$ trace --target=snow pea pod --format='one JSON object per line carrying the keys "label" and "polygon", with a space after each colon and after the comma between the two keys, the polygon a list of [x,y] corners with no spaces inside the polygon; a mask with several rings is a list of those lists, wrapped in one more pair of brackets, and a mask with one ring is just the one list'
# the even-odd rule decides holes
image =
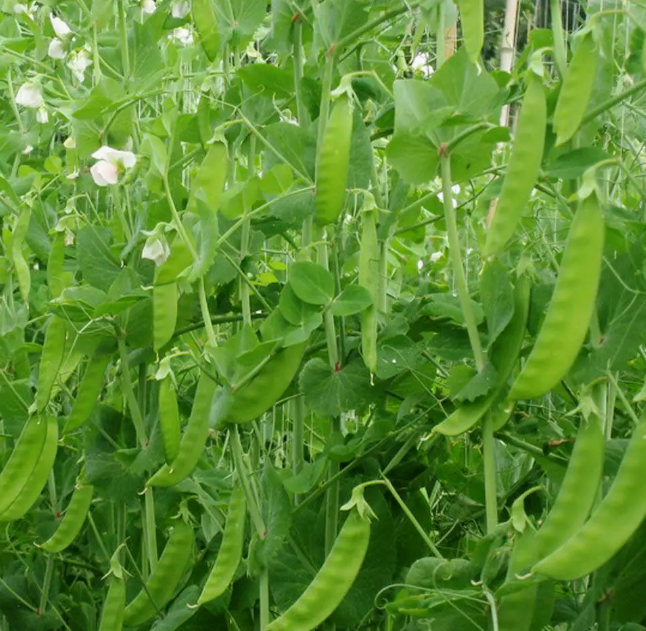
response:
{"label": "snow pea pod", "polygon": [[319,139],[319,145],[316,174],[315,212],[314,219],[317,224],[323,226],[336,221],[344,205],[348,175],[353,123],[352,109],[347,95],[343,94],[338,99],[333,106],[332,111],[326,125],[323,137]]}
{"label": "snow pea pod", "polygon": [[222,541],[215,563],[198,600],[198,606],[217,598],[226,591],[234,577],[242,556],[245,532],[246,514],[246,504],[244,492],[240,485],[234,490],[229,503],[229,509]]}
{"label": "snow pea pod", "polygon": [[565,376],[575,361],[586,335],[594,308],[600,279],[604,240],[604,222],[598,198],[594,193],[580,203],[571,225],[554,292],[536,342],[527,361],[512,387],[510,398],[514,400],[535,398],[544,395]]}
{"label": "snow pea pod", "polygon": [[63,271],[65,255],[65,232],[56,232],[53,238],[47,265],[47,285],[53,298],[57,298],[62,292],[68,284],[68,278],[69,274]]}
{"label": "snow pea pod", "polygon": [[89,511],[94,491],[94,486],[87,484],[82,484],[75,488],[64,517],[58,528],[50,538],[39,546],[46,551],[52,553],[61,552],[71,545],[79,533],[85,521]]}
{"label": "snow pea pod", "polygon": [[377,212],[376,208],[365,209],[362,215],[362,229],[360,245],[359,280],[359,284],[370,291],[373,303],[361,312],[361,348],[364,362],[372,376],[377,372],[377,302],[380,284],[380,273],[379,268],[380,252],[377,234],[376,218]]}
{"label": "snow pea pod", "polygon": [[36,402],[38,412],[42,412],[49,402],[53,386],[59,374],[59,370],[64,356],[66,332],[66,325],[64,319],[51,315],[45,336],[41,358],[37,385]]}
{"label": "snow pea pod", "polygon": [[333,546],[319,571],[305,591],[291,607],[267,626],[266,631],[311,631],[329,617],[339,605],[353,584],[360,570],[368,547],[370,536],[370,522],[363,518],[356,509],[353,509],[341,529]]}
{"label": "snow pea pod", "polygon": [[167,464],[171,464],[178,454],[181,441],[181,431],[177,396],[171,376],[168,375],[159,382],[159,390],[158,405],[162,438]]}
{"label": "snow pea pod", "polygon": [[433,428],[433,432],[451,436],[455,436],[465,432],[472,428],[497,401],[506,387],[510,375],[521,349],[526,327],[529,310],[530,296],[530,282],[525,275],[518,278],[514,292],[514,312],[510,321],[492,345],[489,353],[489,357],[498,374],[498,380],[497,384],[490,393],[472,402],[466,402],[456,409],[449,417]]}
{"label": "snow pea pod", "polygon": [[0,488],[2,492],[0,496],[0,514],[5,512],[19,496],[32,473],[36,467],[44,446],[47,434],[47,423],[38,416],[34,415],[28,419],[5,466],[0,474]]}
{"label": "snow pea pod", "polygon": [[475,63],[478,59],[480,55],[484,41],[484,4],[483,0],[458,0],[461,22],[461,26],[464,44],[471,61]]}
{"label": "snow pea pod", "polygon": [[177,318],[178,306],[178,287],[176,282],[160,285],[154,285],[153,290],[153,347],[156,352],[162,348],[171,340],[175,330]]}
{"label": "snow pea pod", "polygon": [[599,56],[595,44],[593,35],[590,31],[584,35],[572,58],[561,88],[554,113],[553,122],[553,128],[557,135],[556,146],[561,145],[572,138],[580,126],[588,106],[596,77],[599,61]]}
{"label": "snow pea pod", "polygon": [[593,572],[609,560],[626,542],[638,528],[646,516],[646,495],[643,491],[644,481],[646,477],[646,420],[642,420],[635,429],[616,476],[608,492],[593,512],[589,520],[571,537],[551,554],[535,565],[532,571],[559,580],[574,580]]}
{"label": "snow pea pod", "polygon": [[553,506],[538,532],[536,542],[542,558],[550,554],[569,539],[585,522],[595,501],[603,469],[605,445],[602,421],[597,414],[591,414],[588,420],[582,422],[560,491]]}
{"label": "snow pea pod", "polygon": [[124,623],[128,626],[137,626],[153,618],[169,601],[172,597],[183,575],[194,546],[194,534],[192,526],[180,520],[175,523],[173,530],[158,562],[147,581],[146,586],[125,608]]}
{"label": "snow pea pod", "polygon": [[487,234],[483,255],[487,257],[500,253],[515,231],[522,212],[527,204],[539,173],[544,147],[547,113],[545,90],[541,78],[530,72],[526,91],[519,116],[513,145],[500,197]]}
{"label": "snow pea pod", "polygon": [[22,518],[36,502],[47,482],[54,465],[58,448],[58,421],[53,415],[46,418],[46,436],[39,459],[17,497],[5,511],[0,513],[0,522],[9,522]]}
{"label": "snow pea pod", "polygon": [[109,578],[109,587],[105,602],[104,601],[99,627],[99,631],[121,631],[123,626],[126,598],[126,592],[125,583],[122,577],[111,575]]}
{"label": "snow pea pod", "polygon": [[111,356],[105,355],[95,355],[89,361],[81,382],[79,385],[77,395],[73,405],[71,413],[63,431],[69,432],[79,428],[89,419],[95,407],[103,385],[103,379]]}
{"label": "snow pea pod", "polygon": [[31,277],[29,267],[23,255],[23,246],[29,226],[31,215],[31,206],[25,205],[22,210],[14,228],[12,236],[11,249],[11,257],[16,275],[23,303],[27,303],[31,287]]}

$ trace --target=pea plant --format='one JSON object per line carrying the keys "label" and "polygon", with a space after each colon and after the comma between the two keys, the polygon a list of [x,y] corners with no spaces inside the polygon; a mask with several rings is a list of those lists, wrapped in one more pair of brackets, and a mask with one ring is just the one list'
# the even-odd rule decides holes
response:
{"label": "pea plant", "polygon": [[548,2],[471,0],[1,0],[0,22],[0,631],[207,631],[633,631],[646,630],[646,409],[646,100],[646,2],[642,0],[552,0]]}

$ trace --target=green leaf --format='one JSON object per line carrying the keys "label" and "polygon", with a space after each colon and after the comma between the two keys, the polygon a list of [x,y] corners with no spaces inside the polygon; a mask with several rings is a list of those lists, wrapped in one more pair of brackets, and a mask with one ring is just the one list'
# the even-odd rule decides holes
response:
{"label": "green leaf", "polygon": [[254,93],[258,93],[267,98],[288,98],[292,96],[294,78],[291,70],[280,68],[273,65],[259,63],[240,67],[236,73],[242,80]]}
{"label": "green leaf", "polygon": [[130,68],[130,80],[136,89],[142,90],[157,81],[160,73],[165,69],[159,46],[153,32],[153,27],[149,23],[139,24],[135,22],[128,36],[128,41]]}
{"label": "green leaf", "polygon": [[157,136],[150,134],[144,134],[143,141],[141,147],[141,152],[145,155],[149,156],[153,165],[161,176],[165,175],[167,168],[167,160],[168,162],[166,147],[165,143]]}
{"label": "green leaf", "polygon": [[320,325],[321,317],[320,308],[317,306],[304,301],[299,298],[294,291],[291,284],[287,283],[284,287],[280,295],[279,302],[279,309],[282,316],[291,324],[295,326],[303,326],[318,316],[318,321]]}
{"label": "green leaf", "polygon": [[289,282],[294,293],[301,301],[314,305],[324,305],[329,303],[334,297],[334,280],[330,272],[320,265],[310,262],[297,262],[292,264],[289,270]]}
{"label": "green leaf", "polygon": [[80,231],[77,236],[77,257],[79,268],[85,280],[98,289],[107,292],[121,270],[120,266],[110,253],[109,245],[110,231],[93,226],[88,226]]}
{"label": "green leaf", "polygon": [[610,155],[598,147],[582,147],[560,155],[553,160],[546,168],[546,174],[552,177],[567,180],[573,180],[582,177],[587,170],[599,162],[609,159]]}
{"label": "green leaf", "polygon": [[486,317],[489,339],[489,347],[493,343],[512,318],[514,310],[513,289],[506,269],[503,264],[498,261],[493,261],[486,264],[481,276],[480,283],[481,300]]}
{"label": "green leaf", "polygon": [[292,505],[279,476],[269,460],[266,460],[263,472],[260,480],[261,514],[267,533],[262,546],[262,555],[265,566],[271,565],[273,561],[281,552],[286,543],[291,526],[291,517]]}
{"label": "green leaf", "polygon": [[243,49],[251,39],[254,33],[265,17],[267,6],[266,0],[215,0],[215,6],[221,33],[221,41],[239,49]]}
{"label": "green leaf", "polygon": [[408,337],[404,335],[397,335],[381,340],[378,345],[378,358],[376,375],[380,379],[389,379],[405,371],[411,371],[415,372],[424,362],[421,351],[415,343]]}
{"label": "green leaf", "polygon": [[[436,293],[429,296],[430,301],[424,308],[424,313],[433,317],[445,317],[450,319],[459,324],[465,324],[464,318],[459,297],[456,295],[445,293]],[[484,316],[482,308],[477,302],[471,301],[472,307],[477,324],[482,323]]]}
{"label": "green leaf", "polygon": [[354,284],[346,286],[341,293],[335,298],[330,307],[332,315],[341,317],[353,315],[359,313],[372,304],[372,298],[369,290],[359,285]]}

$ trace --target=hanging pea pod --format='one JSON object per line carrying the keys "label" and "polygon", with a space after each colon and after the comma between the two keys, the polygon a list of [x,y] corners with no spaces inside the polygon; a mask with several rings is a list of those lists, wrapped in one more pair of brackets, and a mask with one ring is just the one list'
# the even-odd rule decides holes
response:
{"label": "hanging pea pod", "polygon": [[23,255],[23,246],[28,231],[31,215],[31,210],[29,206],[25,205],[22,210],[12,234],[11,249],[11,256],[19,286],[22,299],[25,304],[27,303],[31,287],[31,277],[29,267]]}
{"label": "hanging pea pod", "polygon": [[214,565],[198,600],[198,605],[211,601],[223,594],[231,583],[242,558],[245,531],[246,515],[246,504],[244,492],[240,485],[234,490],[229,503],[229,510],[221,545]]}
{"label": "hanging pea pod", "polygon": [[66,329],[65,321],[61,318],[52,315],[49,320],[42,351],[37,386],[36,399],[37,411],[42,412],[49,402],[53,386],[59,374],[59,370],[63,359],[65,349]]}
{"label": "hanging pea pod", "polygon": [[317,156],[315,208],[315,221],[318,225],[323,226],[336,221],[343,207],[346,193],[352,136],[353,118],[351,106],[346,94],[340,96],[334,104],[323,135],[319,140]]}
{"label": "hanging pea pod", "polygon": [[205,54],[209,61],[213,62],[217,57],[220,45],[220,39],[218,25],[212,2],[211,0],[192,0],[192,6],[191,10],[194,25],[199,35],[200,42]]}
{"label": "hanging pea pod", "polygon": [[598,198],[594,193],[580,203],[571,225],[554,292],[536,342],[521,372],[514,383],[509,396],[514,400],[535,398],[543,395],[559,383],[573,365],[585,338],[594,308],[600,279],[604,242],[604,222]]}
{"label": "hanging pea pod", "polygon": [[158,406],[160,421],[161,432],[167,464],[171,464],[178,454],[181,440],[181,433],[179,411],[176,393],[171,374],[164,377],[159,383],[159,389]]}
{"label": "hanging pea pod", "polygon": [[108,592],[103,605],[99,627],[99,631],[121,631],[123,626],[126,600],[126,590],[125,583],[122,577],[118,577],[114,575],[110,575]]}
{"label": "hanging pea pod", "polygon": [[39,459],[18,495],[5,511],[0,512],[0,522],[9,522],[22,518],[31,508],[35,504],[47,482],[54,465],[58,449],[58,421],[53,415],[46,418],[46,436]]}
{"label": "hanging pea pod", "polygon": [[93,496],[94,489],[92,485],[86,484],[82,484],[75,488],[71,499],[65,512],[65,515],[58,528],[50,538],[39,546],[46,551],[52,553],[57,553],[62,551],[72,544],[79,533],[84,524],[88,514]]}
{"label": "hanging pea pod", "polygon": [[79,386],[76,398],[72,407],[72,411],[64,429],[65,432],[70,432],[75,430],[82,426],[90,417],[95,407],[102,388],[104,375],[110,360],[110,355],[95,354],[88,362],[83,378]]}
{"label": "hanging pea pod", "polygon": [[47,265],[47,284],[52,298],[58,298],[69,282],[69,274],[63,271],[65,256],[65,232],[55,232],[53,239]]}
{"label": "hanging pea pod", "polygon": [[155,285],[153,288],[153,348],[157,352],[167,344],[172,338],[175,331],[178,309],[178,290],[177,283],[174,282],[162,285]]}
{"label": "hanging pea pod", "polygon": [[462,33],[465,47],[470,58],[473,63],[477,62],[481,52],[484,41],[484,0],[458,0],[461,22]]}
{"label": "hanging pea pod", "polygon": [[359,275],[359,284],[370,291],[372,299],[372,304],[361,312],[361,327],[362,353],[364,362],[372,376],[377,372],[377,337],[378,333],[377,324],[377,307],[380,285],[380,251],[377,233],[377,211],[373,202],[362,213],[362,228],[360,244]]}
{"label": "hanging pea pod", "polygon": [[494,215],[488,230],[483,255],[487,257],[500,253],[514,233],[524,209],[527,204],[539,173],[544,147],[547,113],[545,91],[542,79],[530,71],[526,91],[517,124],[514,141],[500,197],[497,203]]}

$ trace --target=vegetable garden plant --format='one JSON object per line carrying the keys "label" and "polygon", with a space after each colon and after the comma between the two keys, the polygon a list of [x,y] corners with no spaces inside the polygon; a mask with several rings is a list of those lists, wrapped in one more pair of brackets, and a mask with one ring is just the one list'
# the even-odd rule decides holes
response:
{"label": "vegetable garden plant", "polygon": [[0,630],[309,631],[316,629],[400,631],[636,631],[646,628],[646,416],[646,248],[646,106],[646,1],[608,0],[501,3],[479,0],[49,0],[20,3],[4,0],[0,4]]}

